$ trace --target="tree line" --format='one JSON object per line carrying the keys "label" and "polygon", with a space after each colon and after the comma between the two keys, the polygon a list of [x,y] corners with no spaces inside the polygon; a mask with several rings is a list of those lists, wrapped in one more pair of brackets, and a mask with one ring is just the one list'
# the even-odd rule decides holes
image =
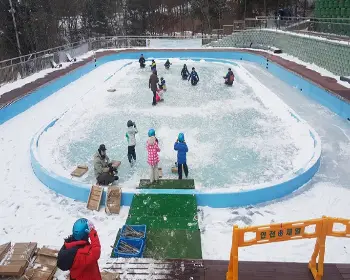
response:
{"label": "tree line", "polygon": [[[179,32],[190,31],[196,33],[210,33],[214,29],[221,29],[223,25],[231,25],[234,20],[241,20],[245,17],[272,15],[280,8],[290,8],[293,14],[303,16],[302,11],[308,9],[311,4],[309,0],[0,0],[0,60],[18,56],[19,52],[18,45],[22,55],[27,54],[92,37],[99,36],[143,35],[172,34]],[[15,25],[17,30],[18,40],[17,44]],[[13,9],[11,11],[11,1]]]}

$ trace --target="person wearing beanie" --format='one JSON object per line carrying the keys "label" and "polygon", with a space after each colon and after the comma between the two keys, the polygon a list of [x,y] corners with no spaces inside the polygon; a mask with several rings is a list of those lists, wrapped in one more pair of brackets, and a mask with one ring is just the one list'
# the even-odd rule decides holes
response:
{"label": "person wearing beanie", "polygon": [[97,232],[92,222],[84,218],[80,218],[73,224],[72,235],[65,239],[64,244],[60,250],[57,257],[57,267],[63,271],[70,271],[70,279],[79,280],[100,280],[102,279],[98,263],[101,253],[101,246]]}
{"label": "person wearing beanie", "polygon": [[178,172],[179,180],[182,180],[182,170],[184,170],[185,176],[187,179],[188,175],[187,156],[188,149],[187,145],[185,141],[184,135],[183,133],[179,133],[178,137],[174,145],[174,150],[177,151],[177,160]]}
{"label": "person wearing beanie", "polygon": [[128,152],[127,154],[129,162],[131,167],[133,167],[136,160],[136,153],[135,149],[136,143],[136,137],[135,137],[138,132],[135,122],[134,122],[130,120],[127,123],[127,127],[128,129],[126,133],[126,137],[128,142]]}
{"label": "person wearing beanie", "polygon": [[120,178],[116,175],[118,174],[117,168],[113,167],[112,163],[106,153],[106,146],[103,144],[101,144],[98,150],[94,156],[94,171],[97,182],[97,184],[102,185],[108,185],[119,179]]}
{"label": "person wearing beanie", "polygon": [[157,71],[155,69],[151,75],[150,74],[149,83],[149,87],[151,90],[153,94],[153,100],[152,105],[155,106],[156,104],[156,94],[158,87],[159,80],[157,75]]}
{"label": "person wearing beanie", "polygon": [[159,157],[158,153],[160,152],[160,149],[158,145],[158,140],[155,136],[155,131],[154,129],[150,129],[148,133],[148,137],[149,137],[147,141],[146,147],[148,155],[148,161],[147,161],[150,167],[150,183],[152,183],[159,180],[159,171],[158,169]]}

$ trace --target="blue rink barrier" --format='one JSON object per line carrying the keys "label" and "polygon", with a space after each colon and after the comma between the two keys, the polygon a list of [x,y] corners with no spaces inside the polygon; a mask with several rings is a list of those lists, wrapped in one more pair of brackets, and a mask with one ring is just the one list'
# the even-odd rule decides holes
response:
{"label": "blue rink barrier", "polygon": [[[169,190],[149,189],[123,189],[121,203],[130,207],[134,193],[167,194],[190,194],[195,195],[199,206],[207,206],[219,208],[230,207],[237,207],[262,203],[278,199],[290,194],[308,182],[318,170],[320,164],[321,148],[321,142],[316,132],[309,126],[309,132],[314,142],[314,152],[309,161],[289,178],[282,181],[273,182],[257,187],[252,186],[252,190],[234,192],[229,190],[220,191],[210,190],[179,190],[173,189]],[[79,201],[87,202],[91,185],[80,183],[58,175],[43,166],[40,162],[38,154],[40,136],[49,129],[53,129],[59,117],[54,120],[34,136],[31,142],[30,155],[33,170],[39,180],[55,192]],[[8,120],[29,108],[75,80],[95,69],[94,64],[90,63],[39,89],[26,97],[28,104],[24,101],[20,100],[6,108],[8,113],[0,113],[0,123]],[[230,51],[224,52],[206,51],[202,52],[188,51],[181,51],[169,52],[163,51],[155,52],[141,51],[149,57],[153,57],[158,59],[183,57],[181,58],[197,60],[203,59],[214,62],[221,62],[235,65],[234,61],[227,60],[243,60],[257,63],[265,67],[266,59],[261,56],[249,53]],[[346,103],[301,77],[279,66],[269,62],[269,71],[292,86],[304,87],[303,93],[312,96],[317,93],[319,100],[324,94],[323,105],[331,104],[336,113],[343,117],[349,116],[350,106]],[[111,61],[122,59],[138,59],[139,52],[122,52],[99,58],[97,67]],[[302,122],[302,119],[290,111],[291,116]],[[105,204],[106,191],[104,191],[101,204]]]}

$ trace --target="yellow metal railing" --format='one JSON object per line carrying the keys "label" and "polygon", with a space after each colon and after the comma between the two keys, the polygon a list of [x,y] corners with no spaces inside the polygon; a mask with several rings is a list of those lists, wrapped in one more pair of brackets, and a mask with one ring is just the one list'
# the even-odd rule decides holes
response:
{"label": "yellow metal railing", "polygon": [[[254,245],[292,240],[316,238],[315,248],[309,263],[309,268],[312,273],[315,280],[321,280],[323,273],[326,236],[341,237],[346,237],[350,238],[350,219],[334,218],[324,216],[323,218],[294,222],[257,226],[242,228],[238,228],[238,226],[234,226],[233,231],[229,266],[226,276],[226,280],[238,280],[238,248]],[[343,227],[345,230],[337,230],[338,225]]]}

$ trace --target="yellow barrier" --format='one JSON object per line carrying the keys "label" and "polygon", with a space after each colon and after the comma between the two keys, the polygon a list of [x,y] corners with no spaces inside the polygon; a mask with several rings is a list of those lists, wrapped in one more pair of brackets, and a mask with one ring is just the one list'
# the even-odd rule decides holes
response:
{"label": "yellow barrier", "polygon": [[[333,218],[324,216],[323,218],[294,222],[257,226],[242,228],[238,228],[238,226],[234,226],[233,231],[229,266],[226,276],[226,280],[238,280],[238,248],[247,246],[270,243],[293,240],[312,238],[316,238],[315,248],[309,263],[309,268],[312,273],[315,280],[321,280],[323,274],[323,270],[326,236],[343,237],[350,237],[350,220],[339,218]],[[341,231],[334,229],[337,224],[342,225],[346,229]]]}

